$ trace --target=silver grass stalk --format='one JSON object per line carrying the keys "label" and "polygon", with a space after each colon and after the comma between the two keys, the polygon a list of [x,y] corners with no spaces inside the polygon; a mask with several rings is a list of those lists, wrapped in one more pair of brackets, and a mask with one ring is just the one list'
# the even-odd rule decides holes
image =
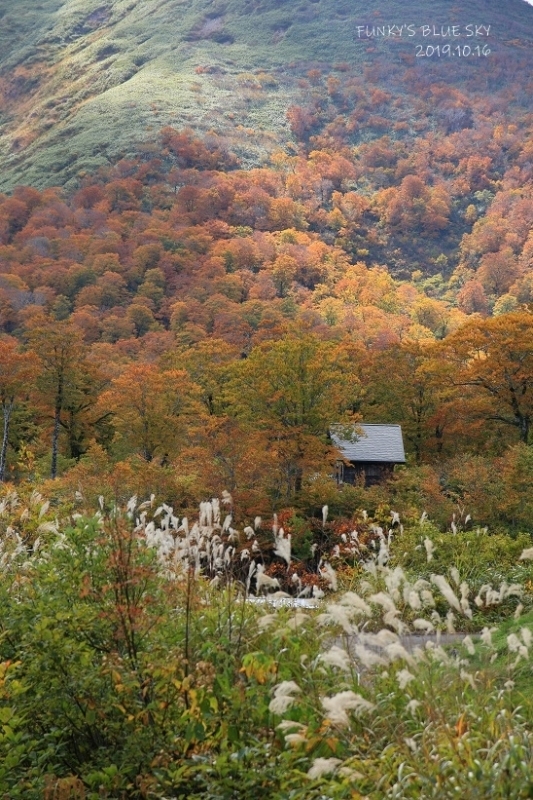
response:
{"label": "silver grass stalk", "polygon": [[368,595],[369,593],[374,591],[374,585],[370,583],[370,582],[366,580],[362,580],[359,584],[359,593],[363,595]]}
{"label": "silver grass stalk", "polygon": [[[505,598],[513,596],[519,597],[523,596],[524,588],[521,584],[511,584],[509,585],[505,584],[506,588],[504,596]],[[500,596],[501,594],[501,588],[500,590]]]}
{"label": "silver grass stalk", "polygon": [[423,589],[420,594],[421,599],[424,605],[433,608],[435,607],[435,601],[432,592],[427,589]]}
{"label": "silver grass stalk", "polygon": [[33,490],[29,500],[30,506],[32,506],[36,505],[41,502],[42,502],[43,498],[41,494],[37,490]]}
{"label": "silver grass stalk", "polygon": [[492,639],[492,635],[498,628],[492,628],[484,627],[480,635],[480,639],[483,644],[488,647],[492,649],[494,647]]}
{"label": "silver grass stalk", "polygon": [[352,591],[343,594],[339,601],[341,605],[345,605],[351,607],[365,616],[370,617],[372,616],[372,610],[368,603],[356,593]]}
{"label": "silver grass stalk", "polygon": [[409,683],[413,680],[415,680],[415,676],[406,669],[402,669],[396,674],[396,678],[400,689],[403,691]]}
{"label": "silver grass stalk", "polygon": [[223,522],[222,531],[224,532],[228,531],[231,525],[232,520],[232,516],[233,515],[229,514],[225,516],[224,523]]}
{"label": "silver grass stalk", "polygon": [[426,642],[426,653],[429,653],[433,659],[444,666],[448,666],[452,664],[452,660],[448,654],[441,645],[437,645],[433,642]]}
{"label": "silver grass stalk", "polygon": [[338,587],[337,576],[335,571],[329,562],[325,562],[319,569],[320,574],[328,583],[333,591],[336,591]]}
{"label": "silver grass stalk", "polygon": [[510,653],[514,653],[515,652],[519,654],[519,657],[523,657],[527,660],[529,656],[528,649],[519,638],[516,634],[512,633],[507,636],[507,646]]}
{"label": "silver grass stalk", "polygon": [[287,622],[286,627],[290,630],[295,630],[300,627],[309,619],[309,615],[301,611],[297,611]]}
{"label": "silver grass stalk", "polygon": [[462,613],[462,609],[458,599],[445,577],[441,575],[431,574],[431,581],[439,590],[450,606],[460,613]]}
{"label": "silver grass stalk", "polygon": [[312,766],[307,773],[307,777],[312,780],[315,780],[325,775],[333,773],[337,770],[342,761],[341,759],[333,757],[328,758],[321,757],[314,759]]}
{"label": "silver grass stalk", "polygon": [[337,668],[344,672],[350,673],[353,665],[351,657],[346,650],[335,645],[333,645],[329,650],[319,655],[317,660],[325,665]]}
{"label": "silver grass stalk", "polygon": [[530,629],[525,627],[520,628],[520,633],[525,646],[528,648],[530,647],[533,640],[533,635]]}
{"label": "silver grass stalk", "polygon": [[325,611],[316,617],[320,625],[328,625],[332,624],[339,625],[347,634],[353,634],[357,632],[357,628],[352,623],[352,619],[354,614],[354,610],[348,607],[332,603],[327,605]]}
{"label": "silver grass stalk", "polygon": [[275,534],[275,543],[274,554],[277,555],[285,561],[289,568],[291,561],[291,535],[289,534],[285,538],[283,528],[279,528],[279,533]]}
{"label": "silver grass stalk", "polygon": [[431,634],[435,632],[435,628],[433,624],[429,621],[424,619],[419,618],[414,620],[413,625],[416,631],[420,631],[427,635]]}
{"label": "silver grass stalk", "polygon": [[412,590],[408,592],[407,599],[408,604],[412,610],[418,611],[422,609],[422,604],[420,596],[416,591]]}
{"label": "silver grass stalk", "polygon": [[275,727],[283,732],[285,740],[291,747],[295,747],[306,742],[307,726],[292,720],[283,720],[280,724]]}
{"label": "silver grass stalk", "polygon": [[268,590],[273,589],[280,588],[279,582],[277,578],[272,578],[264,573],[264,565],[260,564],[256,566],[256,586],[258,593],[264,588]]}
{"label": "silver grass stalk", "polygon": [[367,561],[363,563],[363,568],[367,571],[376,579],[377,577],[377,567],[375,561]]}
{"label": "silver grass stalk", "polygon": [[387,629],[381,629],[378,633],[374,634],[370,633],[366,633],[361,636],[362,641],[370,646],[384,648],[392,644],[399,643],[399,636],[395,633]]}
{"label": "silver grass stalk", "polygon": [[401,620],[397,615],[400,613],[396,610],[395,612],[391,611],[387,611],[383,616],[383,622],[388,625],[394,629],[398,635],[404,635],[409,631],[408,625]]}
{"label": "silver grass stalk", "polygon": [[306,734],[294,732],[296,733],[290,733],[285,735],[285,741],[292,747],[296,747],[307,742]]}
{"label": "silver grass stalk", "polygon": [[281,715],[293,705],[296,699],[293,695],[300,693],[301,691],[300,687],[293,681],[285,681],[275,686],[272,691],[273,697],[269,705],[270,712],[279,715]]}
{"label": "silver grass stalk", "polygon": [[383,539],[380,543],[380,548],[378,553],[377,562],[378,566],[383,567],[389,561],[390,555],[388,547],[385,541]]}
{"label": "silver grass stalk", "polygon": [[424,545],[426,550],[426,554],[427,562],[428,564],[433,558],[434,549],[434,545],[432,541],[427,536],[424,540]]}
{"label": "silver grass stalk", "polygon": [[401,643],[398,642],[388,645],[385,649],[386,654],[391,661],[402,660],[409,664],[412,668],[416,666],[416,662],[411,653],[410,654]]}
{"label": "silver grass stalk", "polygon": [[386,659],[374,651],[367,648],[362,643],[357,643],[354,647],[354,652],[357,659],[365,669],[371,669],[376,666],[386,666],[388,663]]}
{"label": "silver grass stalk", "polygon": [[395,605],[394,601],[389,594],[383,592],[379,592],[372,595],[368,598],[370,602],[381,606],[385,611],[389,611],[393,613],[399,613]]}
{"label": "silver grass stalk", "polygon": [[258,628],[262,631],[267,629],[277,621],[277,614],[273,613],[269,613],[262,616],[258,619],[257,624]]}
{"label": "silver grass stalk", "polygon": [[460,672],[460,676],[462,680],[463,680],[470,685],[472,689],[476,690],[476,684],[473,675],[465,670],[461,669]]}
{"label": "silver grass stalk", "polygon": [[413,699],[408,702],[406,706],[406,710],[412,715],[414,715],[421,704],[421,702],[415,699]]}
{"label": "silver grass stalk", "polygon": [[447,633],[451,635],[456,634],[455,624],[454,626],[455,618],[453,612],[449,610],[446,617],[446,625]]}
{"label": "silver grass stalk", "polygon": [[407,579],[403,570],[400,566],[391,571],[388,567],[384,567],[383,570],[384,579],[387,590],[394,602],[400,602],[401,599],[400,588],[403,584],[408,584]]}
{"label": "silver grass stalk", "polygon": [[280,730],[284,733],[295,730],[302,731],[307,731],[307,726],[303,724],[293,720],[282,720],[276,727],[276,729]]}
{"label": "silver grass stalk", "polygon": [[329,722],[340,727],[345,727],[349,726],[350,722],[347,711],[352,711],[358,716],[362,714],[371,712],[375,709],[375,705],[359,695],[350,690],[339,693],[331,697],[325,697],[321,698],[321,704]]}

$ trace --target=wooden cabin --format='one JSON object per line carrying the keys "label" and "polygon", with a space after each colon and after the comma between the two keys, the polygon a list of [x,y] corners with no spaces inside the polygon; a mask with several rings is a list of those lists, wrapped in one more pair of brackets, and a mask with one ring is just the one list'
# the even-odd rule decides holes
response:
{"label": "wooden cabin", "polygon": [[343,459],[338,461],[336,467],[336,478],[338,484],[356,484],[363,478],[366,487],[378,484],[390,477],[393,472],[395,464],[402,464],[406,462],[401,426],[392,424],[358,424],[355,429],[353,437],[343,439],[339,429],[332,428],[330,435],[332,443],[342,454]]}

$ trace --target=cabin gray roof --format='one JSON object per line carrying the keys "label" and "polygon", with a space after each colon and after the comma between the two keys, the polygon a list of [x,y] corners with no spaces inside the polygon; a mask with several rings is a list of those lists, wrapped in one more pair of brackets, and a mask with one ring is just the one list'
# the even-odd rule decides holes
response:
{"label": "cabin gray roof", "polygon": [[339,449],[346,460],[356,462],[405,463],[405,454],[401,429],[400,425],[384,424],[357,424],[358,432],[354,441],[342,438],[334,433],[334,429],[330,431],[332,443]]}

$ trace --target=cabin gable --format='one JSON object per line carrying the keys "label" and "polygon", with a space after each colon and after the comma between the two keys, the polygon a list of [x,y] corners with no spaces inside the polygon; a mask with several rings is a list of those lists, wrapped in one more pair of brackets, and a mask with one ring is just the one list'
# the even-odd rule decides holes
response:
{"label": "cabin gable", "polygon": [[338,449],[342,456],[336,464],[336,478],[339,485],[346,484],[353,485],[363,479],[366,486],[376,485],[391,477],[396,464],[405,463],[405,453],[401,428],[399,425],[377,424],[358,424],[353,438],[343,438],[334,428],[330,432],[332,444]]}

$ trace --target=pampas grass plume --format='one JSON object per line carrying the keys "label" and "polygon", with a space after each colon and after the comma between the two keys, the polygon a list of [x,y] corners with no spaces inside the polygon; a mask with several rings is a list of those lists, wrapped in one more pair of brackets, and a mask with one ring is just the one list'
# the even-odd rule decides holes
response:
{"label": "pampas grass plume", "polygon": [[351,634],[356,633],[358,629],[353,626],[351,621],[354,611],[347,607],[332,603],[327,605],[325,612],[319,615],[317,619],[320,625],[336,624],[340,625],[346,633]]}
{"label": "pampas grass plume", "polygon": [[269,712],[280,715],[293,705],[295,699],[292,695],[302,692],[300,688],[294,681],[284,681],[273,688],[273,698],[269,705]]}
{"label": "pampas grass plume", "polygon": [[307,778],[314,780],[336,771],[338,767],[342,762],[341,759],[332,757],[328,758],[319,757],[315,759],[311,767],[307,773]]}
{"label": "pampas grass plume", "polygon": [[415,680],[415,676],[406,669],[402,669],[397,673],[396,678],[398,682],[399,688],[403,691],[408,684],[413,680]]}
{"label": "pampas grass plume", "polygon": [[349,654],[343,648],[333,645],[328,651],[319,655],[317,660],[329,666],[336,667],[345,672],[350,672],[352,667],[352,660]]}
{"label": "pampas grass plume", "polygon": [[427,562],[429,563],[433,558],[434,546],[433,542],[428,538],[426,537],[424,541],[424,544],[426,551]]}
{"label": "pampas grass plume", "polygon": [[347,712],[352,711],[358,715],[375,709],[375,705],[365,699],[360,695],[349,690],[339,693],[331,697],[325,697],[321,698],[321,703],[324,710],[330,723],[343,727],[349,726],[350,722]]}
{"label": "pampas grass plume", "polygon": [[431,581],[439,590],[450,606],[460,613],[462,612],[462,608],[458,599],[445,577],[441,575],[432,574],[431,577]]}
{"label": "pampas grass plume", "polygon": [[372,617],[372,610],[368,603],[355,592],[350,591],[343,594],[339,601],[341,605],[345,605],[368,617]]}

